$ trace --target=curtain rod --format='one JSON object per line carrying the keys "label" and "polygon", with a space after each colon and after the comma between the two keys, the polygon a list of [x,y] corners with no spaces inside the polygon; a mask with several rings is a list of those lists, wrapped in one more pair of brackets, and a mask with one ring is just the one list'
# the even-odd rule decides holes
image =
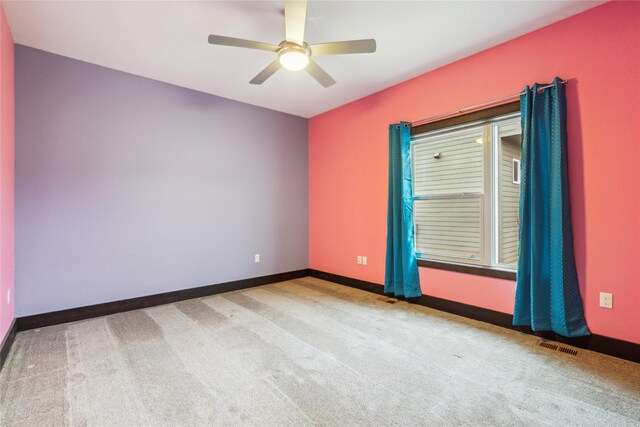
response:
{"label": "curtain rod", "polygon": [[[417,126],[432,122],[437,120],[451,117],[484,107],[502,104],[510,100],[518,98],[526,92],[522,91],[520,93],[478,104],[467,107],[424,119],[419,120],[410,124],[413,126]],[[554,86],[554,83],[541,86],[537,87],[540,94],[544,89],[549,88]],[[559,84],[566,84],[568,80],[560,80]]]}

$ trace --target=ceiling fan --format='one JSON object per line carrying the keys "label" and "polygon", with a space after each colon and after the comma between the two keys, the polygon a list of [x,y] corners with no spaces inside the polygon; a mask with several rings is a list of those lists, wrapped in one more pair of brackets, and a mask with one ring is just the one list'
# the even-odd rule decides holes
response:
{"label": "ceiling fan", "polygon": [[376,43],[374,39],[343,41],[325,43],[310,45],[304,42],[304,35],[307,5],[307,0],[286,0],[285,5],[285,24],[286,40],[277,45],[217,35],[209,35],[208,40],[209,44],[239,47],[271,51],[277,53],[278,57],[250,81],[251,84],[260,85],[282,67],[292,71],[305,70],[324,87],[329,87],[336,83],[334,79],[312,60],[311,56],[365,53],[372,53],[376,51]]}

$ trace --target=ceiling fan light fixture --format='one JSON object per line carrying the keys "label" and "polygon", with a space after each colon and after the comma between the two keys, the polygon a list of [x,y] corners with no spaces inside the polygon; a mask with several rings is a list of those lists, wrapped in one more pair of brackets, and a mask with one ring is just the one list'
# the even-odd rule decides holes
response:
{"label": "ceiling fan light fixture", "polygon": [[303,69],[308,65],[310,53],[309,49],[292,43],[285,42],[278,52],[278,57],[281,65],[286,69],[292,71],[298,71]]}
{"label": "ceiling fan light fixture", "polygon": [[249,83],[255,85],[259,85],[263,83],[275,73],[282,68],[293,71],[304,70],[326,89],[337,82],[314,61],[310,61],[312,56],[325,55],[335,55],[365,53],[372,53],[376,51],[376,43],[375,39],[349,40],[308,45],[304,40],[305,27],[307,11],[307,0],[285,0],[285,40],[276,46],[268,43],[211,34],[208,38],[209,44],[238,47],[274,52],[279,56],[255,76]]}

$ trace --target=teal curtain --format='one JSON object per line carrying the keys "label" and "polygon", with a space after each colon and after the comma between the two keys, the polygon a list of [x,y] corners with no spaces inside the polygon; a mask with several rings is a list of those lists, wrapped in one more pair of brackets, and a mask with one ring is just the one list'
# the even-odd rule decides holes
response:
{"label": "teal curtain", "polygon": [[527,87],[520,99],[522,122],[522,141],[519,248],[519,256],[513,325],[529,326],[535,331],[552,331],[567,337],[584,336],[590,334],[585,321],[574,258],[567,164],[566,102],[565,87],[556,76],[551,87],[539,90],[541,84],[534,84],[533,88]]}
{"label": "teal curtain", "polygon": [[393,124],[389,126],[389,171],[388,194],[387,233],[386,264],[384,292],[400,297],[411,298],[421,296],[418,272],[414,248],[413,208],[412,193],[412,180],[410,156],[410,123],[401,122],[400,124]]}

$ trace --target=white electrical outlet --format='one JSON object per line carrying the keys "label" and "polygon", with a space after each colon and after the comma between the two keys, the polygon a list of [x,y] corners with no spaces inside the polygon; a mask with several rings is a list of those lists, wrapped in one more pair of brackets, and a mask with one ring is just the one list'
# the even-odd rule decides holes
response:
{"label": "white electrical outlet", "polygon": [[357,264],[362,264],[362,256],[357,256]]}
{"label": "white electrical outlet", "polygon": [[613,302],[612,301],[613,297],[611,293],[600,292],[600,307],[605,308],[612,309]]}
{"label": "white electrical outlet", "polygon": [[260,254],[255,254],[254,257],[254,261],[255,263],[259,263],[260,261]]}
{"label": "white electrical outlet", "polygon": [[367,265],[367,256],[363,256],[362,259],[362,263],[363,265]]}

